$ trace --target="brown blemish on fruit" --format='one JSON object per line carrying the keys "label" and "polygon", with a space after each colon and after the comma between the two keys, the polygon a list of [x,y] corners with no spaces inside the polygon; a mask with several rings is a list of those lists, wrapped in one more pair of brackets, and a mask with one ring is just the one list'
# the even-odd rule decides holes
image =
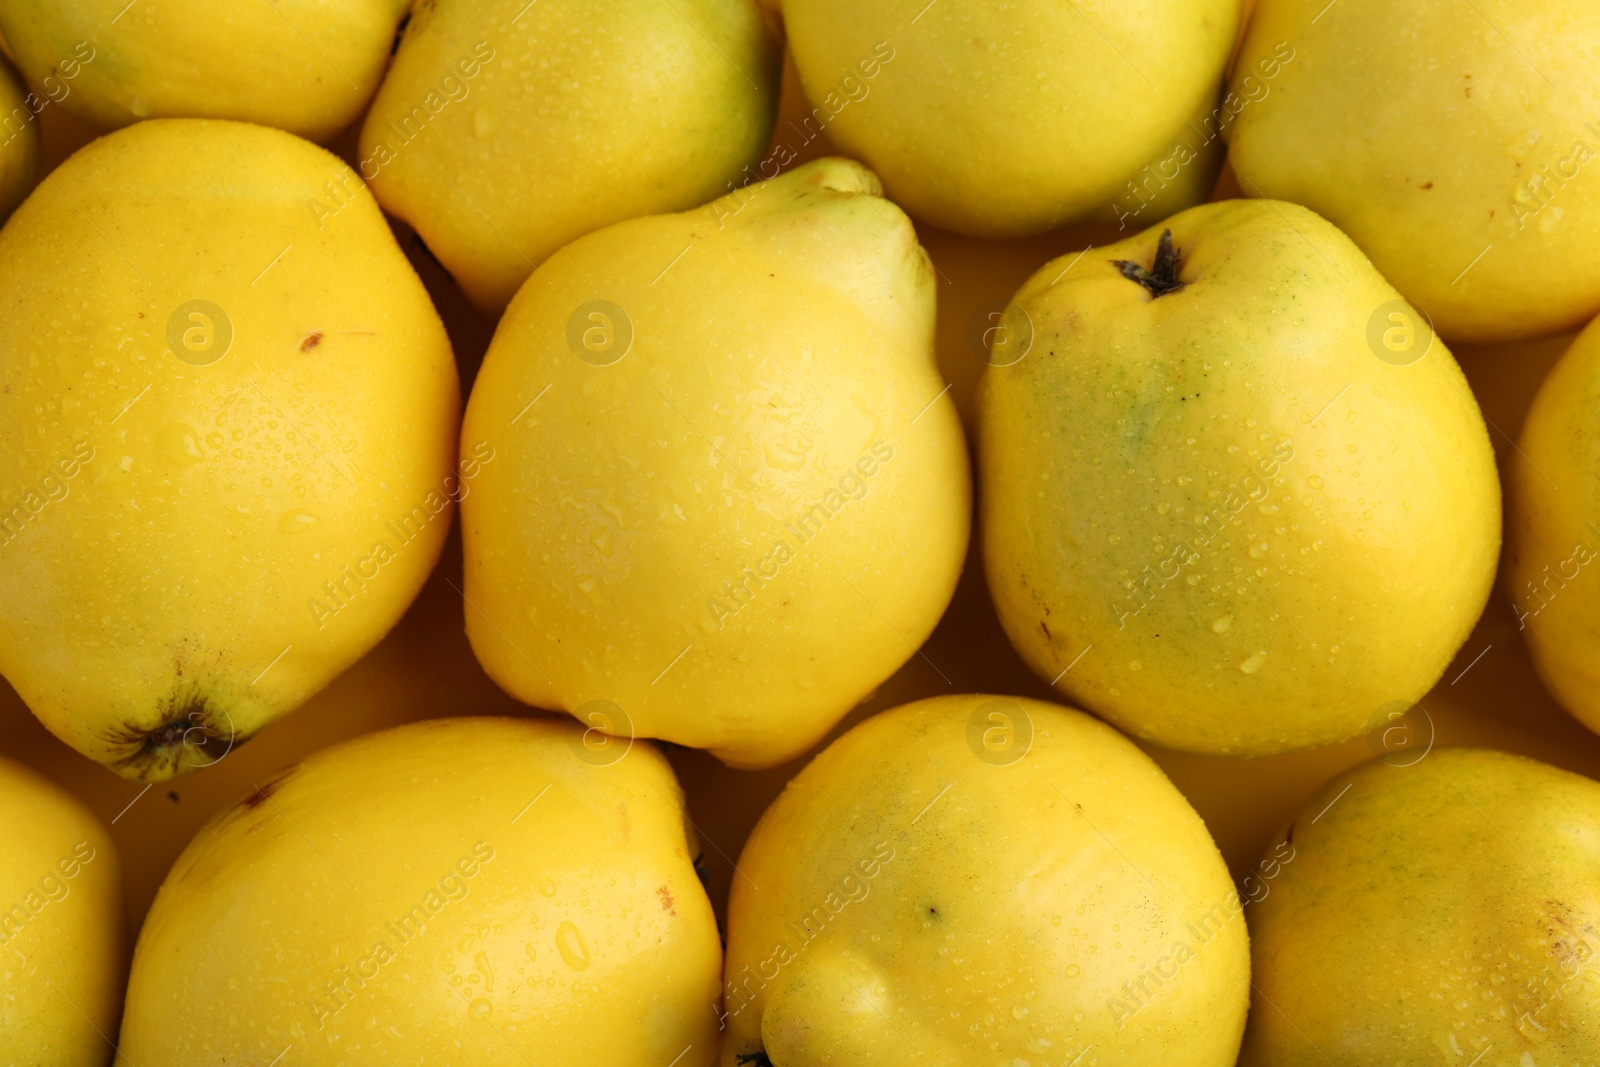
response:
{"label": "brown blemish on fruit", "polygon": [[663,884],[657,888],[656,893],[660,897],[662,910],[666,911],[675,916],[676,914],[673,897],[668,886]]}
{"label": "brown blemish on fruit", "polygon": [[254,791],[241,802],[241,807],[245,810],[254,810],[267,803],[271,796],[279,790],[287,779],[297,769],[298,765],[283,769],[259,784],[252,783]]}
{"label": "brown blemish on fruit", "polygon": [[315,331],[308,335],[302,342],[300,346],[300,351],[304,353],[310,351],[319,345],[324,337],[322,331]]}

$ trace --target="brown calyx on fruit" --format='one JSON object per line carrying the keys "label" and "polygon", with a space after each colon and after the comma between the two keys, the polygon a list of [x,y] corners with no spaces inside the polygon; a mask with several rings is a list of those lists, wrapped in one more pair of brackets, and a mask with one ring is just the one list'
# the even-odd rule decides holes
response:
{"label": "brown calyx on fruit", "polygon": [[1181,289],[1185,286],[1177,277],[1180,266],[1178,250],[1174,247],[1171,230],[1166,228],[1161,235],[1153,266],[1148,269],[1141,264],[1126,260],[1112,260],[1113,265],[1117,266],[1125,278],[1140,283],[1156,298]]}
{"label": "brown calyx on fruit", "polygon": [[109,763],[122,776],[148,782],[164,780],[215,764],[244,739],[236,736],[229,716],[213,714],[203,698],[176,696],[166,703],[159,726],[146,729],[135,721],[128,721],[111,733],[111,740],[128,753]]}

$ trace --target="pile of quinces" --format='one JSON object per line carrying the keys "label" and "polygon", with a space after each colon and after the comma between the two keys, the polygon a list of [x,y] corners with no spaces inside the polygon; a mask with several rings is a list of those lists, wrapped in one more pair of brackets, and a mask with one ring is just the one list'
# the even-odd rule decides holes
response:
{"label": "pile of quinces", "polygon": [[[0,672],[53,735],[117,774],[149,784],[200,769],[306,702],[389,633],[432,574],[459,514],[465,627],[481,668],[530,714],[437,719],[355,737],[259,781],[188,844],[131,942],[112,837],[80,799],[16,760],[0,761],[0,1061],[25,1067],[536,1064],[558,1067],[1444,1064],[1533,1067],[1600,1063],[1600,783],[1516,755],[1462,748],[1371,761],[1327,786],[1237,885],[1197,813],[1135,741],[1210,756],[1261,757],[1382,732],[1441,680],[1501,580],[1544,685],[1575,717],[1600,730],[1600,322],[1580,334],[1539,390],[1518,441],[1491,430],[1449,348],[1574,332],[1600,314],[1600,6],[1586,0],[1014,0],[345,0],[0,0],[0,305]],[[1097,226],[1098,242],[1042,265],[978,330],[985,365],[966,428],[935,356],[935,302],[946,279],[912,224],[993,240]],[[938,696],[834,728],[914,655],[944,616],[967,558],[975,511],[982,573],[1009,643],[1064,703],[991,693]],[[662,745],[702,749],[741,771],[812,757],[744,843],[724,919],[704,889],[703,845]],[[415,242],[495,331],[480,370],[461,375],[447,331],[396,232]],[[103,134],[42,175],[39,131],[60,111]],[[806,104],[774,130],[786,60]]]}

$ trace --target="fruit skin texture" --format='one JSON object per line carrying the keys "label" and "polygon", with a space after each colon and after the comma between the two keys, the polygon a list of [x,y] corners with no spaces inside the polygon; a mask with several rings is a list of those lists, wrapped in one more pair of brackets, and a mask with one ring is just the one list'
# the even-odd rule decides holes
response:
{"label": "fruit skin texture", "polygon": [[1227,120],[1226,101],[1213,95],[1162,142],[1158,153],[1117,187],[1112,198],[1087,220],[1116,224],[1119,233],[1129,237],[1144,227],[1210,199],[1226,157],[1226,143],[1221,134]]}
{"label": "fruit skin texture", "polygon": [[[121,774],[150,781],[204,766],[300,703],[367,651],[398,620],[436,561],[450,523],[459,401],[457,372],[443,326],[370,195],[335,156],[278,130],[211,120],[157,120],[96,140],[62,165],[0,231],[0,591],[0,670],[53,734]],[[217,358],[229,322],[232,345]]]}
{"label": "fruit skin texture", "polygon": [[1600,555],[1600,537],[1593,524],[1600,511],[1600,322],[1596,321],[1574,342],[1543,383],[1526,417],[1519,447],[1527,462],[1510,463],[1511,529],[1505,583],[1537,671],[1548,689],[1564,707],[1592,730],[1600,731],[1600,582],[1592,566]]}
{"label": "fruit skin texture", "polygon": [[716,1057],[715,1002],[721,954],[714,916],[692,864],[696,857],[673,772],[655,747],[640,742],[605,766],[576,755],[589,751],[577,724],[541,717],[435,720],[367,735],[328,749],[260,784],[259,790],[209,822],[179,858],[153,904],[136,948],[118,1064],[215,1065],[220,1055],[263,1064],[291,1044],[295,1061],[313,1067],[437,1064],[660,1067],[691,1045],[679,1063],[705,1067]]}
{"label": "fruit skin texture", "polygon": [[[562,249],[519,293],[494,336],[468,406],[462,440],[488,440],[500,455],[463,503],[467,631],[479,660],[499,685],[528,704],[570,710],[592,725],[707,749],[734,767],[765,768],[799,756],[904,662],[933,629],[953,592],[964,558],[970,519],[969,467],[961,427],[934,364],[934,279],[908,222],[859,163],[825,158],[689,213],[619,223]],[[609,728],[585,706],[605,700]]]}
{"label": "fruit skin texture", "polygon": [[0,223],[4,222],[32,187],[38,160],[39,146],[39,131],[29,93],[12,65],[0,53]]}
{"label": "fruit skin texture", "polygon": [[1591,1063],[1600,1055],[1600,987],[1592,967],[1600,942],[1600,897],[1592,873],[1600,859],[1600,784],[1529,759],[1486,750],[1440,749],[1410,767],[1373,761],[1337,778],[1313,800],[1291,828],[1293,854],[1251,912],[1254,982],[1258,991],[1239,1062],[1242,1067],[1351,1067],[1375,1063],[1407,1067],[1478,1060],[1478,1067],[1525,1067],[1530,1063]]}
{"label": "fruit skin texture", "polygon": [[1575,328],[1600,311],[1600,176],[1600,58],[1600,8],[1590,0],[1476,0],[1476,9],[1442,1],[1345,0],[1319,17],[1319,5],[1293,0],[1260,0],[1235,69],[1242,72],[1282,41],[1291,41],[1299,56],[1285,67],[1270,97],[1245,108],[1230,129],[1231,162],[1246,192],[1304,204],[1341,228],[1370,256],[1375,266],[1453,342],[1496,342],[1552,334]]}
{"label": "fruit skin texture", "polygon": [[1085,6],[1029,0],[1001,6],[974,0],[944,0],[926,11],[926,0],[892,0],[868,5],[840,0],[783,0],[788,39],[806,95],[816,109],[807,125],[821,124],[841,151],[863,160],[881,176],[889,197],[920,220],[976,236],[1014,236],[1042,232],[1072,220],[1104,213],[1140,167],[1172,150],[1174,136],[1197,111],[1213,104],[1237,32],[1239,0],[1145,0]]}
{"label": "fruit skin texture", "polygon": [[0,957],[7,961],[0,969],[0,1061],[25,1067],[104,1067],[112,1053],[100,1033],[112,1033],[120,1012],[127,955],[124,908],[117,856],[104,826],[81,802],[51,781],[10,760],[0,759]]}
{"label": "fruit skin texture", "polygon": [[[177,0],[135,4],[120,13],[97,0],[0,0],[0,29],[32,84],[47,86],[67,73],[70,91],[58,101],[66,111],[103,130],[117,129],[147,118],[197,117],[240,120],[277,127],[316,141],[328,141],[358,117],[382,79],[398,25],[411,0],[275,0],[270,4]],[[85,57],[79,42],[88,43],[91,58],[70,75],[61,65]]]}
{"label": "fruit skin texture", "polygon": [[760,160],[771,134],[778,98],[781,46],[752,0],[581,0],[529,6],[525,0],[441,0],[416,11],[362,130],[360,170],[386,209],[411,224],[480,310],[498,315],[526,278],[555,250],[586,233],[626,218],[687,209],[723,194]]}
{"label": "fruit skin texture", "polygon": [[855,727],[813,760],[764,814],[743,850],[730,901],[724,994],[729,1030],[722,1065],[761,1049],[779,1066],[905,1064],[909,1046],[929,1065],[967,1065],[981,1048],[990,1062],[1069,1062],[1088,1045],[1100,1064],[1180,1063],[1194,1067],[1229,1067],[1235,1059],[1249,999],[1249,949],[1242,904],[1202,821],[1154,763],[1119,733],[1081,713],[1037,700],[973,695],[932,698],[885,712]]}
{"label": "fruit skin texture", "polygon": [[1408,366],[1378,358],[1368,340],[1416,317],[1340,232],[1304,208],[1274,202],[1234,201],[1200,206],[1168,220],[1180,256],[1182,289],[1157,297],[1122,275],[1112,260],[1154,263],[1160,227],[1117,245],[1045,265],[1012,300],[1033,319],[1032,349],[1021,350],[1021,330],[994,351],[979,388],[979,464],[986,568],[1000,621],[1033,670],[1127,732],[1164,746],[1212,754],[1259,755],[1343,740],[1365,732],[1390,701],[1415,701],[1436,681],[1480,614],[1493,581],[1500,539],[1500,495],[1492,451],[1470,387],[1439,340]]}

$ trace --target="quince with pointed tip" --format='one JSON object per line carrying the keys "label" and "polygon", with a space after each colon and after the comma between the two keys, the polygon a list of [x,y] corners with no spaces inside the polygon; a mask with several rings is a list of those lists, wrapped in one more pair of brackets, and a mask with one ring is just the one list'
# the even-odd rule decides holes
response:
{"label": "quince with pointed tip", "polygon": [[525,284],[498,327],[469,400],[462,440],[487,440],[498,454],[463,501],[467,631],[481,664],[506,690],[528,703],[573,712],[591,726],[704,748],[736,767],[773,766],[803,753],[912,655],[938,622],[962,568],[969,526],[970,486],[964,438],[934,359],[934,275],[909,223],[862,165],[836,158],[819,160],[688,213],[632,220],[586,236],[557,253]]}

